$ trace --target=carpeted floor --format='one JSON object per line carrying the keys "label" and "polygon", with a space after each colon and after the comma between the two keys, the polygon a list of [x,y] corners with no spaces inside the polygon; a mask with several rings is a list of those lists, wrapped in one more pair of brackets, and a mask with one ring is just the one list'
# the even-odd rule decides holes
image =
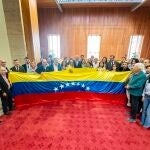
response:
{"label": "carpeted floor", "polygon": [[126,110],[124,106],[117,104],[111,104],[105,103],[101,101],[65,101],[59,102],[55,101],[48,104],[40,106],[35,106],[27,109],[14,111],[11,116],[3,117],[4,123],[0,127],[0,150],[150,150],[150,130],[144,129],[136,123],[131,124],[127,122],[128,115],[126,114]]}

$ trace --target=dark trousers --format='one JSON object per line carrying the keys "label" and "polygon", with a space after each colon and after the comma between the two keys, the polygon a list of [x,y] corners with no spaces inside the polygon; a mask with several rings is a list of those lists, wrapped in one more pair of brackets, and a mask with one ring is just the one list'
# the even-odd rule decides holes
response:
{"label": "dark trousers", "polygon": [[136,114],[138,113],[139,109],[139,104],[142,98],[142,96],[138,96],[130,95],[131,105],[131,117],[132,119],[136,119]]}
{"label": "dark trousers", "polygon": [[[12,95],[10,90],[7,94],[6,92],[7,96],[6,97],[2,96],[1,98],[3,111],[5,115],[8,111],[13,110],[12,109]],[[9,110],[8,109],[9,107]]]}
{"label": "dark trousers", "polygon": [[143,107],[143,105],[142,96],[139,102],[138,111],[139,114],[140,112]]}

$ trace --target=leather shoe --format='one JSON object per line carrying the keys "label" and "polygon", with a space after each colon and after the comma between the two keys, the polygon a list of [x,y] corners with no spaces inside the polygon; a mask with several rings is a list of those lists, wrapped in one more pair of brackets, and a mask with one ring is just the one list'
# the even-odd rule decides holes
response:
{"label": "leather shoe", "polygon": [[6,113],[3,114],[5,115],[11,115],[11,113],[10,112],[6,112]]}

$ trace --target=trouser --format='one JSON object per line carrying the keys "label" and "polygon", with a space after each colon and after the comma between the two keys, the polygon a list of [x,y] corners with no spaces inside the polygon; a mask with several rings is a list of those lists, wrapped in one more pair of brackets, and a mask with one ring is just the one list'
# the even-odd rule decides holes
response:
{"label": "trouser", "polygon": [[138,113],[139,107],[139,103],[142,98],[142,96],[138,96],[130,95],[131,105],[131,117],[132,119],[136,119],[136,114]]}
{"label": "trouser", "polygon": [[5,115],[8,111],[8,107],[10,112],[11,109],[12,111],[12,95],[10,90],[7,94],[6,92],[7,96],[6,97],[2,96],[1,98],[2,104],[2,108]]}
{"label": "trouser", "polygon": [[142,96],[139,102],[138,109],[138,113],[140,113],[142,108],[143,108]]}
{"label": "trouser", "polygon": [[150,97],[144,97],[144,102],[143,106],[142,119],[141,120],[143,125],[146,127],[150,127]]}

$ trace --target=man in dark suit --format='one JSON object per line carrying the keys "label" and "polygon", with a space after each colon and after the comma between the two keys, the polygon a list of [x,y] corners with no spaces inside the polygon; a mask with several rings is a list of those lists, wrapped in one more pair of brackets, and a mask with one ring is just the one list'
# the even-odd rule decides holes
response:
{"label": "man in dark suit", "polygon": [[74,68],[82,68],[82,63],[79,58],[80,57],[76,56],[74,62]]}
{"label": "man in dark suit", "polygon": [[38,66],[36,70],[36,72],[40,74],[40,73],[45,72],[50,72],[51,71],[49,65],[50,64],[48,64],[46,59],[43,59],[42,61],[42,65]]}
{"label": "man in dark suit", "polygon": [[27,57],[25,57],[25,64],[22,65],[23,69],[24,67],[25,72],[29,72],[30,68],[31,68],[30,63],[30,59]]}
{"label": "man in dark suit", "polygon": [[114,55],[110,55],[110,60],[108,61],[106,65],[106,69],[110,71],[113,70],[113,65],[115,65],[117,69],[119,68],[119,64],[116,60],[115,62],[115,56]]}
{"label": "man in dark suit", "polygon": [[47,59],[48,64],[51,65],[54,63],[54,60],[52,55],[49,55]]}
{"label": "man in dark suit", "polygon": [[1,98],[3,111],[5,115],[7,115],[10,113],[8,112],[12,110],[12,97],[11,90],[11,86],[6,76],[7,71],[6,68],[2,67],[0,67],[0,96]]}
{"label": "man in dark suit", "polygon": [[14,60],[14,66],[9,70],[12,70],[14,72],[25,72],[25,69],[21,66],[19,64],[19,60],[15,59],[17,60]]}
{"label": "man in dark suit", "polygon": [[59,63],[57,58],[55,58],[54,61],[54,63],[50,65],[49,66],[50,71],[61,71],[62,69],[62,67],[60,63]]}

